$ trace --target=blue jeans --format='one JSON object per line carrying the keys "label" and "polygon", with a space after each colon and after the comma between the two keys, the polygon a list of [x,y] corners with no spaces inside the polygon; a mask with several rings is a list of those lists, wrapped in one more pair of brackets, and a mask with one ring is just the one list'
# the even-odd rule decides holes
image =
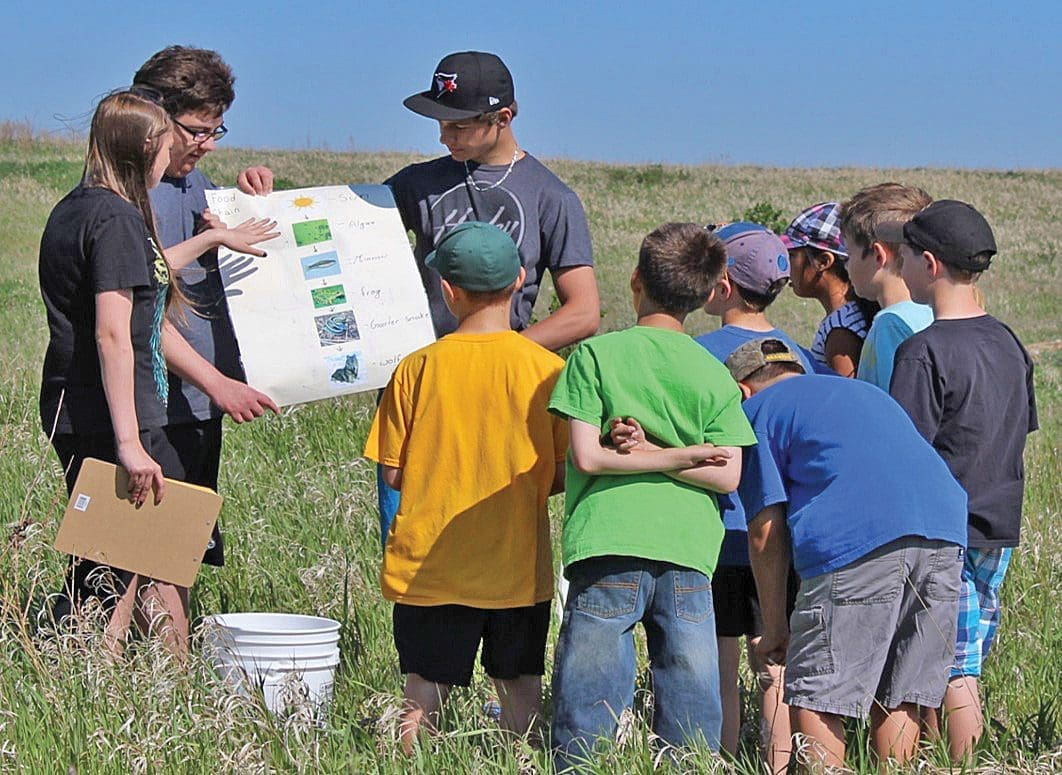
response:
{"label": "blue jeans", "polygon": [[383,479],[383,468],[378,463],[377,472],[378,502],[381,546],[385,548],[390,528],[399,507],[400,492],[388,486]]}
{"label": "blue jeans", "polygon": [[717,751],[722,720],[715,625],[710,579],[700,572],[668,563],[629,557],[608,556],[579,561],[567,569],[570,586],[557,646],[552,685],[553,706],[552,741],[558,772],[587,758],[598,740],[613,741],[619,716],[633,701],[636,665],[633,629],[639,621],[645,627],[654,699],[652,730],[666,743],[677,746],[699,742]]}

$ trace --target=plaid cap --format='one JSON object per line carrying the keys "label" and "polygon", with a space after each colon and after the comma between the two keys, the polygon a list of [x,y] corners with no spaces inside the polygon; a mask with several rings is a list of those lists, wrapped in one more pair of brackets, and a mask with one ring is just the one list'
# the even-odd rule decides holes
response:
{"label": "plaid cap", "polygon": [[[791,363],[803,366],[798,356],[781,340],[769,338],[750,340],[734,350],[724,363],[735,381],[742,381],[763,367],[771,363]],[[764,347],[766,343],[771,343],[773,352],[764,354]]]}
{"label": "plaid cap", "polygon": [[821,250],[829,251],[847,259],[848,254],[841,231],[840,204],[836,202],[824,202],[806,208],[792,221],[780,237],[788,249],[792,249],[809,246]]}

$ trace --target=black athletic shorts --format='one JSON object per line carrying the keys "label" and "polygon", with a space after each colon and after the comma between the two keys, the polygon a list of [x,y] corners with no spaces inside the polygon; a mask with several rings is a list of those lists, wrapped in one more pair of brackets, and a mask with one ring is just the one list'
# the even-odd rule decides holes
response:
{"label": "black athletic shorts", "polygon": [[[156,458],[168,476],[177,480],[207,487],[217,492],[222,439],[222,418],[215,418],[209,420],[169,425],[163,429],[169,443],[163,457]],[[218,523],[215,523],[211,539],[203,558],[205,564],[220,566],[224,564],[223,540]]]}
{"label": "black athletic shorts", "polygon": [[[712,577],[712,589],[717,637],[759,637],[763,631],[763,621],[753,574],[751,566],[719,565]],[[799,579],[791,569],[788,579],[786,609],[787,616],[792,613],[799,588]]]}
{"label": "black athletic shorts", "polygon": [[481,663],[487,675],[494,679],[513,680],[523,675],[543,675],[545,670],[545,645],[551,616],[551,601],[546,601],[533,606],[505,609],[480,609],[460,605],[414,606],[395,603],[393,613],[394,640],[403,674],[413,673],[431,682],[448,685],[469,686],[471,679],[477,650],[482,639]]}

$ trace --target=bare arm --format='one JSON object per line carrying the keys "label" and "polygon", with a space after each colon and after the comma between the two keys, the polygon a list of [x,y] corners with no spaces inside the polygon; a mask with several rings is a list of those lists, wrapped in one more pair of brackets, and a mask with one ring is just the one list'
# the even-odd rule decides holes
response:
{"label": "bare arm", "polygon": [[136,504],[143,504],[150,490],[154,490],[156,505],[163,499],[165,487],[161,466],[147,454],[140,441],[134,394],[134,356],[130,328],[132,309],[132,292],[127,289],[102,292],[96,295],[96,326],[95,333],[103,386],[114,433],[118,460],[129,475],[129,493]]}
{"label": "bare arm", "polygon": [[845,377],[855,377],[863,344],[863,340],[849,330],[842,328],[835,328],[828,334],[824,346],[824,350],[827,364],[839,375]]}
{"label": "bare arm", "polygon": [[564,461],[560,461],[555,464],[555,469],[554,478],[550,492],[550,495],[557,494],[563,492],[565,487],[566,465]]}
{"label": "bare arm", "polygon": [[402,486],[403,472],[404,469],[381,464],[382,476],[385,484],[392,489],[400,491]]}
{"label": "bare arm", "polygon": [[232,228],[227,227],[207,210],[204,214],[204,222],[209,226],[189,239],[168,248],[164,252],[168,263],[173,270],[178,270],[188,265],[205,253],[222,245],[238,253],[264,257],[266,252],[253,246],[257,243],[270,240],[280,234],[275,230],[276,222],[268,218],[256,219],[249,219]]}
{"label": "bare arm", "polygon": [[204,392],[213,403],[238,423],[252,420],[263,415],[267,409],[278,415],[280,410],[271,398],[246,384],[225,376],[194,350],[167,319],[163,329],[163,346],[168,368],[179,376]]}
{"label": "bare arm", "polygon": [[786,508],[784,504],[775,504],[762,509],[748,525],[750,558],[763,617],[764,631],[756,650],[770,663],[784,664],[789,635],[789,630],[786,612],[786,593],[790,562],[790,541],[786,518]]}
{"label": "bare arm", "polygon": [[709,444],[653,450],[636,449],[629,452],[623,452],[601,445],[597,426],[575,419],[569,419],[569,433],[573,466],[582,473],[591,475],[644,473],[657,472],[661,473],[694,467],[708,460],[726,456],[726,452]]}
{"label": "bare arm", "polygon": [[[666,471],[667,475],[679,481],[717,493],[730,493],[737,489],[741,474],[742,459],[739,447],[713,447],[720,452],[718,456],[706,460],[699,465],[682,470]],[[646,438],[644,430],[635,418],[614,418],[610,424],[610,432],[613,445],[622,453],[629,453],[636,449],[651,450],[660,450],[665,448]]]}
{"label": "bare arm", "polygon": [[552,276],[560,307],[548,317],[529,327],[521,333],[546,348],[555,351],[595,334],[600,323],[600,305],[596,281],[592,266],[577,266],[553,272]]}

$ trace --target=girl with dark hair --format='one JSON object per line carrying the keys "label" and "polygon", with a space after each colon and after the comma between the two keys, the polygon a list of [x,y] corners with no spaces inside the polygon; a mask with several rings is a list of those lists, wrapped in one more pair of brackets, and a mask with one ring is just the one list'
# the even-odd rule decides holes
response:
{"label": "girl with dark hair", "polygon": [[819,324],[811,350],[816,361],[842,376],[855,377],[863,344],[873,318],[879,308],[877,304],[858,297],[853,290],[846,268],[848,253],[840,230],[840,205],[835,202],[824,202],[805,209],[790,223],[781,237],[789,250],[792,288],[797,296],[817,299],[827,314]]}

